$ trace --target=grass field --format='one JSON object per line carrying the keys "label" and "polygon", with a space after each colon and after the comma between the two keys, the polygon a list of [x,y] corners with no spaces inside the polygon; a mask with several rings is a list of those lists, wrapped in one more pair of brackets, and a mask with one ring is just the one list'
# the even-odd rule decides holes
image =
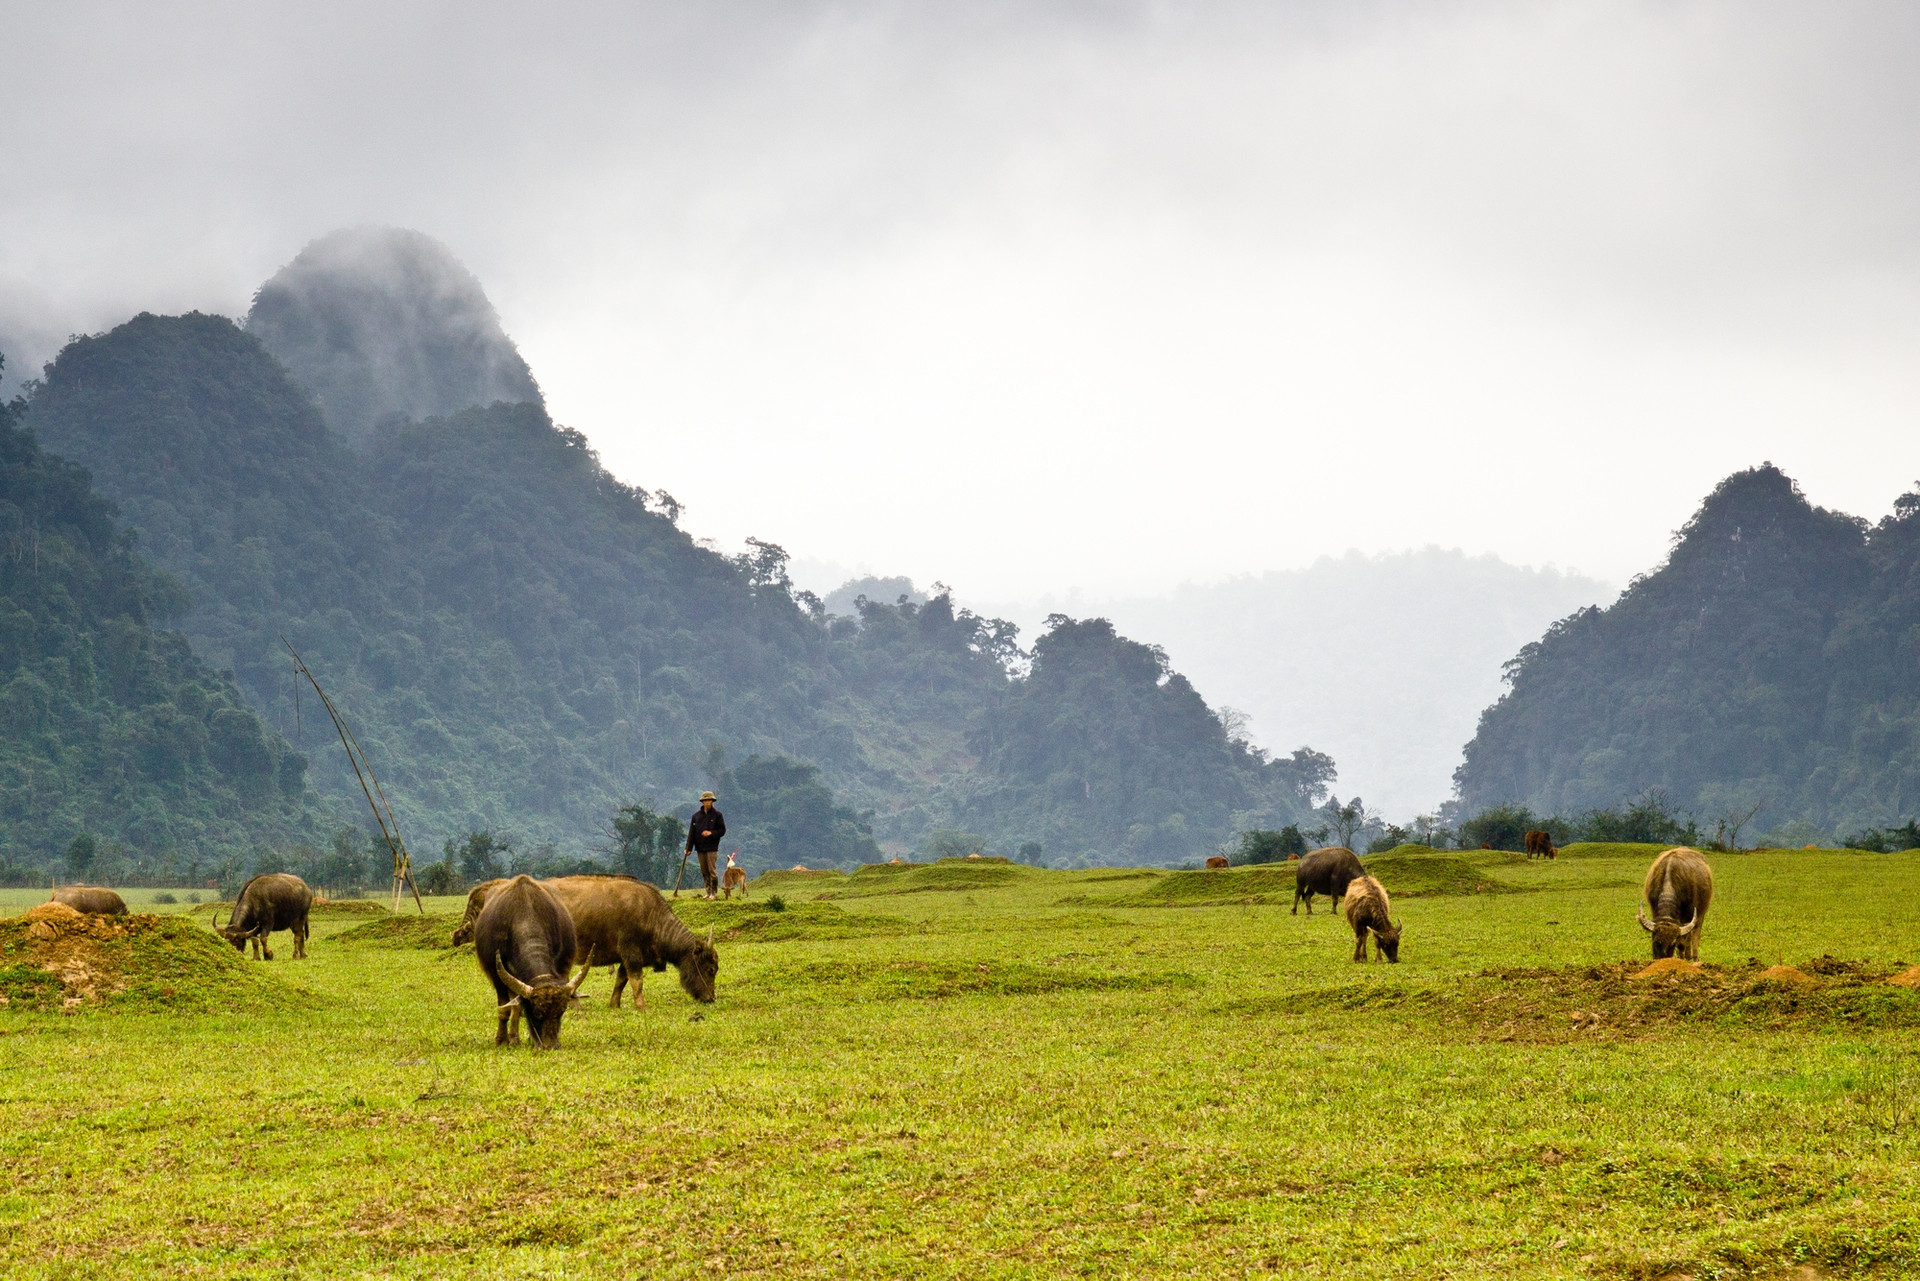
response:
{"label": "grass field", "polygon": [[[200,962],[205,983],[234,985],[230,1012],[154,985],[76,1014],[0,1010],[0,1273],[9,1277],[347,1275],[534,1277],[717,1276],[1890,1277],[1920,1276],[1920,993],[1883,980],[1919,959],[1920,856],[1801,851],[1719,855],[1699,977],[1633,980],[1649,953],[1632,913],[1651,849],[1571,847],[1558,862],[1400,851],[1377,862],[1406,928],[1399,966],[1351,963],[1352,935],[1326,908],[1290,915],[1290,872],[1056,872],[963,863],[766,883],[746,907],[682,901],[683,916],[720,937],[719,1001],[697,1008],[668,974],[648,976],[646,1011],[606,1009],[607,977],[593,978],[555,1053],[492,1047],[492,996],[470,954],[436,947],[460,901],[429,900],[434,927],[385,924],[380,913],[319,915],[307,961],[278,935],[273,963]],[[46,892],[2,891],[0,910],[18,913]],[[1760,977],[1779,961],[1808,972],[1807,982]]]}

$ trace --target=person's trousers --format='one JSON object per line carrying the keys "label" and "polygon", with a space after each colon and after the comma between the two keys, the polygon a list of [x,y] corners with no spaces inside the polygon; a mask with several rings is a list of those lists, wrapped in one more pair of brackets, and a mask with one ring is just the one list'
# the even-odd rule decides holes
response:
{"label": "person's trousers", "polygon": [[709,896],[716,894],[720,887],[719,879],[716,869],[717,851],[699,851],[699,857],[702,876]]}

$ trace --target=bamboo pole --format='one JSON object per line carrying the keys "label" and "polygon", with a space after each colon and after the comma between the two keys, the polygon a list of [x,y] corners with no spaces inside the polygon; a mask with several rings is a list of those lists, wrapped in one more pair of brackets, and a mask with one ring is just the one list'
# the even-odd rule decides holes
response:
{"label": "bamboo pole", "polygon": [[363,750],[333,703],[296,650],[283,634],[282,640],[296,664],[296,671],[309,681],[332,720],[369,805],[393,856],[392,912],[399,913],[404,889],[411,889],[419,912],[424,916],[424,906],[417,886],[411,874],[410,857],[389,803]]}

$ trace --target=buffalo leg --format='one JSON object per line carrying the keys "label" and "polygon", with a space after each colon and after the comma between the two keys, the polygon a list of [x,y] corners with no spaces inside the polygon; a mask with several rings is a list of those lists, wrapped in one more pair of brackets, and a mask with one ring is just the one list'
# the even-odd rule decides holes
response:
{"label": "buffalo leg", "polygon": [[1360,963],[1367,962],[1367,943],[1368,933],[1364,928],[1356,929],[1356,942],[1353,960]]}
{"label": "buffalo leg", "polygon": [[622,995],[628,979],[628,973],[624,962],[617,965],[610,998],[610,1008],[615,1009],[620,1008]]}
{"label": "buffalo leg", "polygon": [[508,1013],[502,1012],[497,1015],[497,1022],[495,1046],[505,1045],[509,1043],[508,1037],[509,1017]]}
{"label": "buffalo leg", "polygon": [[293,930],[295,948],[294,953],[294,959],[305,959],[306,955],[305,947],[308,935],[308,928],[304,922]]}

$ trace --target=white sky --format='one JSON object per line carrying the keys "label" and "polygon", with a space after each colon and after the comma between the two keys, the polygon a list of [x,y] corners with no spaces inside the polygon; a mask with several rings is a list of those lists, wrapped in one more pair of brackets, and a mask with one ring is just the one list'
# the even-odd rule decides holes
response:
{"label": "white sky", "polygon": [[1623,580],[1653,564],[1705,492],[1726,472],[1772,458],[1822,503],[1877,518],[1919,474],[1920,11],[1907,4],[1488,3],[443,6],[51,6],[0,1],[9,54],[0,99],[8,187],[0,203],[0,342],[36,362],[68,331],[106,327],[141,309],[243,312],[255,286],[322,232],[361,221],[414,226],[446,242],[485,283],[561,421],[587,432],[617,475],[679,496],[690,528],[731,546],[753,533],[814,561],[943,580],[982,601],[1156,592],[1185,580],[1304,565],[1320,554],[1441,544]]}

